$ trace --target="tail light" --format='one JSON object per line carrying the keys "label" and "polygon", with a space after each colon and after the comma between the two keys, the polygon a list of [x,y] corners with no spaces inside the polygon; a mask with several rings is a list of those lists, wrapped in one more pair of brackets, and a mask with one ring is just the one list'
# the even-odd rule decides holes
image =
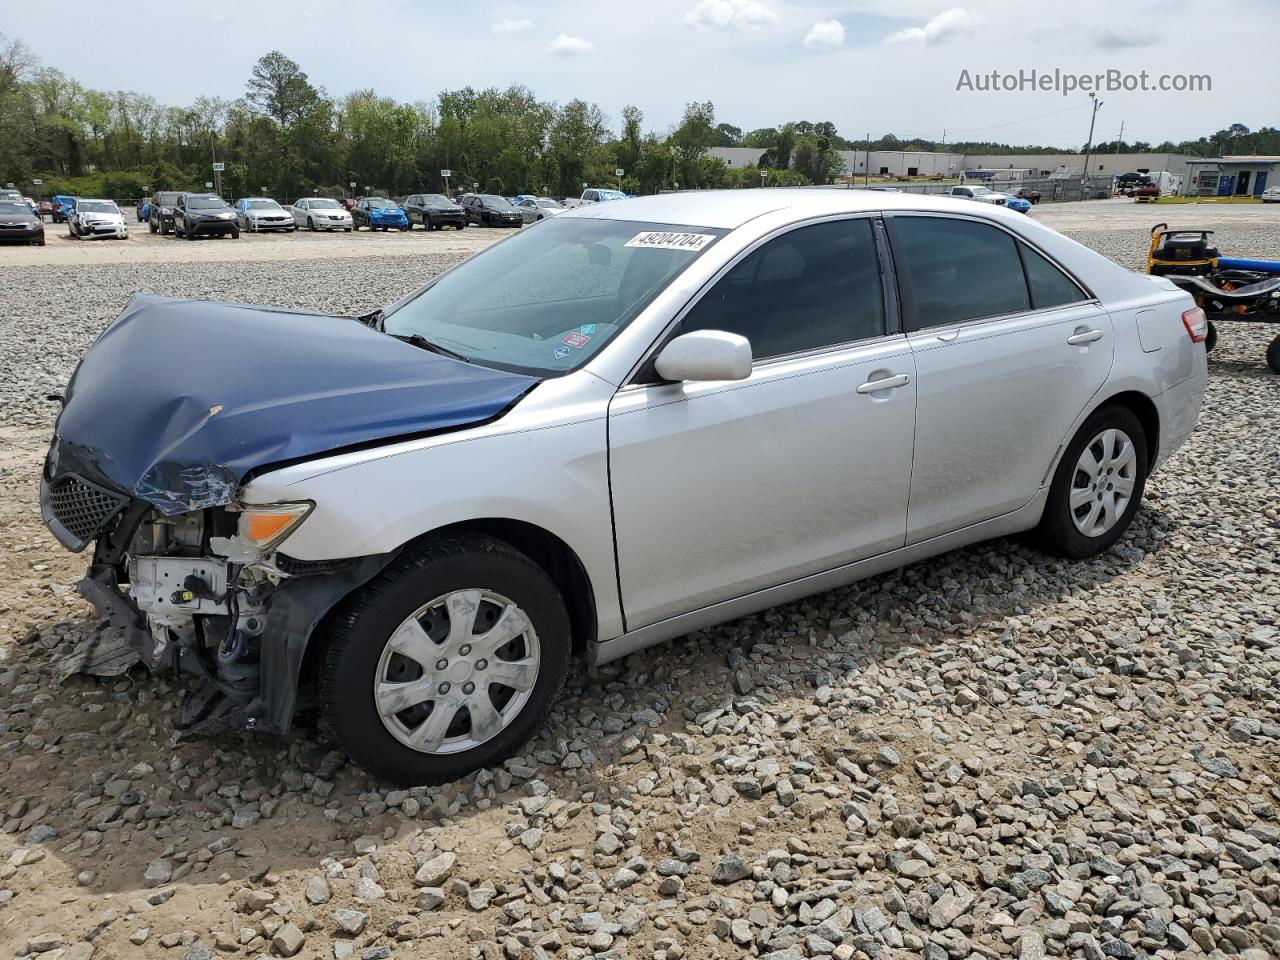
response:
{"label": "tail light", "polygon": [[1182,313],[1181,318],[1184,326],[1192,341],[1196,343],[1202,343],[1207,339],[1209,327],[1208,320],[1202,308],[1196,307]]}

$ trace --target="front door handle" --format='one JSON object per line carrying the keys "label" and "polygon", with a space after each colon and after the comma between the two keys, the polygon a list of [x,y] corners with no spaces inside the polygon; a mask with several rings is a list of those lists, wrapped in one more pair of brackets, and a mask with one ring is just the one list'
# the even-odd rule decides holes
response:
{"label": "front door handle", "polygon": [[910,382],[910,376],[906,374],[897,374],[875,380],[871,380],[860,385],[856,389],[857,394],[869,394],[905,386]]}
{"label": "front door handle", "polygon": [[1077,346],[1085,345],[1100,340],[1104,335],[1102,330],[1092,329],[1079,332],[1070,337],[1066,341],[1068,345]]}

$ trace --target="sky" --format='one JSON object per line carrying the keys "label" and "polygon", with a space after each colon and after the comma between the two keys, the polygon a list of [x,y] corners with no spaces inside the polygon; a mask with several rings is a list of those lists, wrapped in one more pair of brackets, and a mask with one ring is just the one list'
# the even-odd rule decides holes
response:
{"label": "sky", "polygon": [[643,109],[646,130],[666,131],[690,100],[714,102],[717,119],[749,130],[794,120],[829,121],[850,141],[881,134],[1081,147],[1088,135],[1092,101],[1081,89],[984,90],[982,77],[1066,74],[1149,74],[1150,85],[1166,74],[1208,75],[1212,90],[1197,92],[1100,90],[1096,140],[1135,139],[1153,142],[1199,137],[1239,121],[1252,128],[1279,125],[1280,79],[1274,48],[1280,0],[1225,0],[1211,5],[1184,0],[1090,0],[1037,4],[1004,0],[650,0],[606,3],[596,0],[157,0],[5,0],[0,32],[26,40],[44,64],[60,68],[88,87],[142,91],[167,104],[184,105],[201,95],[237,98],[256,58],[275,48],[296,60],[316,84],[335,97],[365,87],[402,101],[431,100],[439,90],[524,84],[542,99],[562,103],[577,96],[599,104],[615,128],[627,103]]}

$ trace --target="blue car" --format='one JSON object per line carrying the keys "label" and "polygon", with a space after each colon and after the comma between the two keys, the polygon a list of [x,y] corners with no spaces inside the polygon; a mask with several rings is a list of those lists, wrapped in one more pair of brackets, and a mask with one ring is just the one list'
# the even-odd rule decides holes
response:
{"label": "blue car", "polygon": [[380,229],[385,231],[392,228],[406,231],[411,228],[405,211],[391,200],[380,197],[367,197],[359,200],[351,211],[354,227],[367,226],[371,231]]}
{"label": "blue car", "polygon": [[58,223],[67,222],[76,200],[75,196],[61,195],[54,195],[51,199],[53,205],[52,218],[54,223]]}
{"label": "blue car", "polygon": [[1032,204],[1027,200],[1016,197],[1010,197],[1005,204],[1007,208],[1025,214],[1030,211]]}

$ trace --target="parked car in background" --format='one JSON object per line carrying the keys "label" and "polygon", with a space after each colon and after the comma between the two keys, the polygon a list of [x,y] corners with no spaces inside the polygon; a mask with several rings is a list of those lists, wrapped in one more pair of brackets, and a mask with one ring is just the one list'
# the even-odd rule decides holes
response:
{"label": "parked car in background", "polygon": [[520,212],[504,197],[488,194],[466,194],[462,202],[467,222],[485,226],[496,226],[519,227],[523,225],[524,219]]}
{"label": "parked car in background", "polygon": [[54,195],[51,201],[53,205],[52,216],[52,222],[57,223],[67,222],[71,211],[77,197],[67,195]]}
{"label": "parked car in background", "polygon": [[1117,175],[1114,179],[1114,188],[1115,192],[1125,195],[1130,195],[1131,191],[1143,181],[1145,175],[1137,172],[1128,172]]}
{"label": "parked car in background", "polygon": [[38,213],[39,209],[38,203],[32,198],[28,196],[24,196],[22,199],[34,213]]}
{"label": "parked car in background", "polygon": [[343,230],[349,232],[353,229],[353,219],[351,214],[339,201],[329,198],[310,197],[297,199],[289,210],[297,226],[304,226],[313,231]]}
{"label": "parked car in background", "polygon": [[95,238],[128,239],[128,228],[125,217],[114,201],[102,199],[77,199],[71,209],[68,219],[69,234],[81,240]]}
{"label": "parked car in background", "polygon": [[583,191],[580,199],[584,203],[604,202],[617,200],[626,199],[627,195],[623,192],[619,190],[603,188],[590,188]]}
{"label": "parked car in background", "polygon": [[83,357],[66,391],[41,479],[42,518],[63,546],[92,556],[90,575],[79,586],[149,666],[185,671],[222,728],[288,733],[298,701],[299,662],[313,664],[317,706],[344,752],[381,778],[414,785],[452,780],[515,755],[544,723],[576,655],[599,665],[657,643],[984,540],[1029,531],[1044,549],[1073,561],[1104,555],[1131,528],[1148,478],[1194,430],[1205,390],[1207,319],[1190,297],[1167,282],[1136,274],[1023,215],[939,197],[844,190],[740,190],[660,196],[566,213],[478,253],[358,324],[341,317],[137,295]]}
{"label": "parked car in background", "polygon": [[522,195],[515,198],[513,205],[520,211],[524,223],[530,223],[539,221],[555,215],[567,209],[563,204],[551,198]]}
{"label": "parked car in background", "polygon": [[244,230],[254,232],[274,230],[291,232],[297,229],[293,215],[280,206],[278,202],[270,198],[242,198],[233,205],[238,226]]}
{"label": "parked car in background", "polygon": [[152,196],[149,201],[148,217],[149,231],[153,234],[158,233],[166,235],[172,232],[174,228],[174,212],[178,202],[184,194],[180,191],[161,191]]}
{"label": "parked car in background", "polygon": [[1262,203],[1280,203],[1280,186],[1273,186],[1263,190],[1259,197]]}
{"label": "parked car in background", "polygon": [[1010,198],[1008,194],[997,192],[985,186],[968,186],[962,185],[952,187],[948,193],[949,196],[975,200],[980,202],[989,203],[994,205],[1005,206]]}
{"label": "parked car in background", "polygon": [[1029,187],[1024,186],[1019,188],[1013,196],[1027,201],[1034,205],[1039,203],[1042,194],[1039,191]]}
{"label": "parked car in background", "polygon": [[357,198],[344,198],[340,201],[342,208],[348,211],[352,210],[358,201]]}
{"label": "parked car in background", "polygon": [[462,207],[442,194],[418,194],[407,197],[403,205],[407,217],[411,225],[416,222],[422,225],[424,229],[440,229],[446,226],[452,226],[460,230],[465,227],[465,215]]}
{"label": "parked car in background", "polygon": [[1032,205],[1031,201],[1014,196],[1009,196],[1006,201],[1005,205],[1009,209],[1025,214],[1029,213]]}
{"label": "parked car in background", "polygon": [[7,198],[0,198],[0,242],[15,242],[42,245],[46,243],[43,221],[35,211],[34,213],[24,201]]}
{"label": "parked car in background", "polygon": [[405,211],[389,199],[380,197],[366,197],[360,199],[352,209],[351,214],[354,228],[358,230],[362,226],[368,227],[371,231],[392,229],[407,230],[411,228]]}
{"label": "parked car in background", "polygon": [[138,200],[135,210],[135,214],[136,222],[141,223],[146,222],[149,216],[150,204],[150,199],[145,197]]}
{"label": "parked car in background", "polygon": [[0,200],[14,200],[23,201],[24,197],[20,190],[13,188],[0,188]]}
{"label": "parked car in background", "polygon": [[199,194],[190,193],[180,196],[174,208],[174,234],[192,241],[199,236],[210,236],[238,238],[240,233],[235,213],[221,197],[215,194]]}
{"label": "parked car in background", "polygon": [[46,216],[52,216],[54,208],[54,203],[50,200],[40,200],[38,203],[38,213],[41,217]]}

